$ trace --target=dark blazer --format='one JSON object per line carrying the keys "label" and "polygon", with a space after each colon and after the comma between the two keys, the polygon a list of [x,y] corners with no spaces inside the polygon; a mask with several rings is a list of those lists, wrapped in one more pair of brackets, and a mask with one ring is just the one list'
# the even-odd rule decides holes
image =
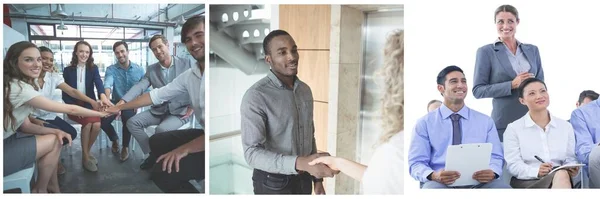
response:
{"label": "dark blazer", "polygon": [[[101,94],[105,93],[102,80],[99,73],[98,67],[95,65],[91,68],[86,67],[85,80],[86,96],[87,96],[94,100],[99,99]],[[77,87],[77,66],[69,66],[64,69],[63,73],[63,77],[66,83],[70,86],[76,89]],[[66,93],[62,91],[62,98],[65,104],[76,104],[76,101],[81,101],[70,96]],[[85,101],[84,106],[89,109],[92,109],[92,105],[86,102]],[[97,91],[97,98],[94,92],[94,84]]]}
{"label": "dark blazer", "polygon": [[[518,90],[511,88],[511,82],[517,75],[511,64],[506,51],[508,50],[503,43],[498,42],[480,47],[477,51],[474,75],[474,85],[472,90],[474,97],[478,99],[485,98],[493,98],[492,102],[493,108],[491,116],[495,122],[501,141],[503,140],[503,133],[508,124],[520,118],[528,112],[527,107],[521,104],[518,99]],[[544,76],[539,51],[537,46],[529,44],[521,43],[520,47],[531,67],[529,72],[534,74],[537,79],[544,80]]]}

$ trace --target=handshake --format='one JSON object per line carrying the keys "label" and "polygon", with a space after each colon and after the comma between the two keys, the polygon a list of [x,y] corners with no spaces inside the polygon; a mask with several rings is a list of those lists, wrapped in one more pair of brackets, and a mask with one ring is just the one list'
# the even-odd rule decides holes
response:
{"label": "handshake", "polygon": [[308,172],[309,173],[316,178],[333,177],[340,172],[334,165],[335,157],[330,156],[330,154],[326,152],[322,152],[320,153],[316,153],[309,156],[298,157],[296,161],[296,170]]}

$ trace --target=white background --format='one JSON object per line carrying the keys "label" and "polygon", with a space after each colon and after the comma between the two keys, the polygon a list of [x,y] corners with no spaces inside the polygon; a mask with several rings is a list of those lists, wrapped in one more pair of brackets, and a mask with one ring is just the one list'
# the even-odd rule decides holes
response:
{"label": "white background", "polygon": [[[520,22],[516,29],[516,38],[520,41],[538,46],[550,98],[550,112],[558,117],[567,120],[574,108],[580,92],[587,89],[600,91],[600,85],[597,80],[599,72],[598,66],[599,46],[597,26],[599,17],[595,6],[574,1],[559,3],[532,1],[501,1],[467,2],[455,1],[423,2],[409,2],[405,7],[405,25],[406,29],[405,40],[406,49],[405,60],[405,138],[405,149],[408,149],[416,121],[426,113],[426,104],[433,99],[443,99],[436,87],[436,77],[440,70],[449,65],[457,65],[464,70],[469,88],[466,105],[490,116],[492,108],[491,99],[475,99],[472,94],[474,68],[477,48],[494,42],[497,37],[494,15],[495,9],[503,4],[510,4],[516,7],[519,12]],[[405,177],[405,194],[413,195],[420,185],[407,173]]]}

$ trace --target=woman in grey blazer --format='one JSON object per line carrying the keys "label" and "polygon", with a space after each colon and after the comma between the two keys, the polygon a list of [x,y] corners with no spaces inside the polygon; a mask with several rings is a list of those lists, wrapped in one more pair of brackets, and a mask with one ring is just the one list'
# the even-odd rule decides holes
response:
{"label": "woman in grey blazer", "polygon": [[474,76],[474,82],[473,93],[476,99],[487,98],[493,98],[493,108],[491,116],[495,122],[499,135],[501,141],[503,141],[503,134],[508,124],[518,119],[527,113],[528,109],[518,101],[518,94],[517,89],[523,80],[530,78],[536,78],[545,81],[538,48],[534,45],[519,42],[515,37],[515,33],[520,20],[516,8],[510,5],[502,5],[496,9],[494,17],[498,34],[498,38],[494,43],[485,45],[479,48],[477,52]]}

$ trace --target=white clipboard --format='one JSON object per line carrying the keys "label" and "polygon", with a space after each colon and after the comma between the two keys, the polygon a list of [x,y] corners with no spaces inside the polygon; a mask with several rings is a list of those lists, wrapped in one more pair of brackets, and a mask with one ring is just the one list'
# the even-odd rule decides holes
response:
{"label": "white clipboard", "polygon": [[482,170],[490,169],[489,163],[490,164],[492,149],[492,143],[473,143],[469,144],[453,145],[448,147],[446,157],[445,171],[457,171],[460,173],[460,177],[452,184],[447,186],[461,186],[474,185],[481,184],[472,177],[475,172]]}

